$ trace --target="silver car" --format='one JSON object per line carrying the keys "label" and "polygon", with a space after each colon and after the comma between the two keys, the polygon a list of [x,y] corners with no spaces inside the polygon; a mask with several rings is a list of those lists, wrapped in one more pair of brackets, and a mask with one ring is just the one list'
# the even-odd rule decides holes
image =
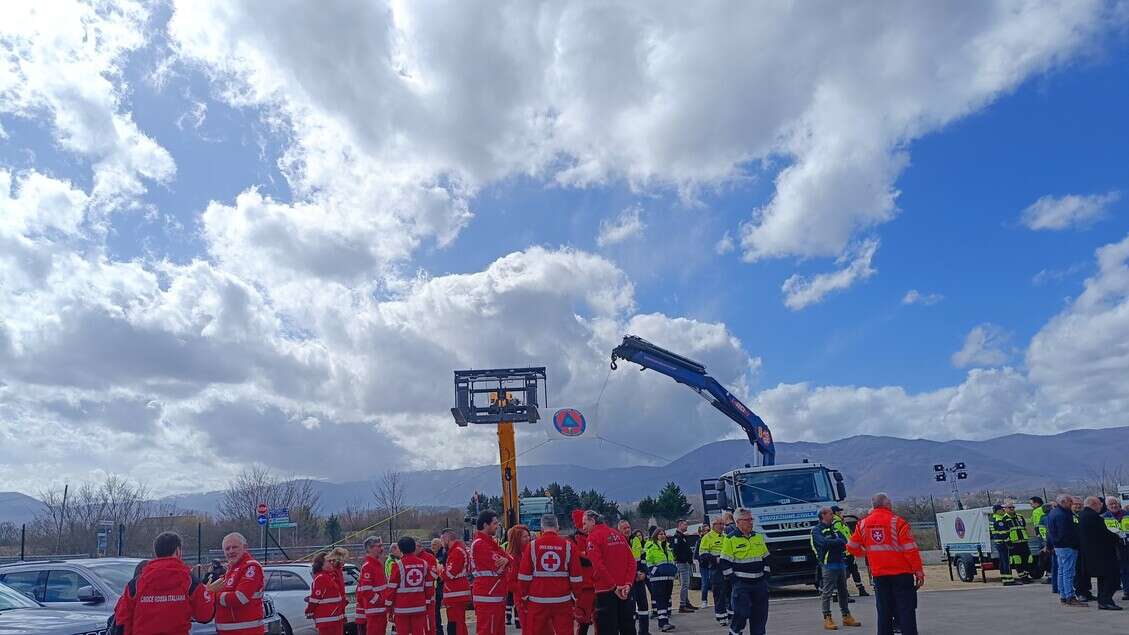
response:
{"label": "silver car", "polygon": [[[92,614],[100,617],[104,629],[108,619],[112,617],[115,606],[141,559],[135,558],[99,558],[16,563],[0,566],[0,582],[48,607]],[[266,618],[267,632],[273,635],[283,633],[282,625],[269,596],[264,595],[264,607]],[[192,633],[214,635],[215,625],[193,624]]]}
{"label": "silver car", "polygon": [[[284,625],[284,632],[288,635],[312,635],[317,632],[313,621],[305,617],[305,611],[314,576],[311,564],[269,564],[263,566],[266,577],[266,591],[270,593]],[[355,612],[356,608],[355,599],[356,589],[359,579],[359,568],[351,564],[346,564],[344,568],[347,601],[345,633],[356,633]]]}
{"label": "silver car", "polygon": [[47,608],[9,587],[0,583],[0,635],[25,635],[31,633],[39,635],[107,635],[106,621],[100,616],[88,612],[63,610]]}

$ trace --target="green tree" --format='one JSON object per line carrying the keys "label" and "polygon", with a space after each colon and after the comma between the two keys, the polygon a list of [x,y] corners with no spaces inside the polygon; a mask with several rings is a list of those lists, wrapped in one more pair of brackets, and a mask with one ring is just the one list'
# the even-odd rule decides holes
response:
{"label": "green tree", "polygon": [[342,536],[342,528],[338,516],[334,514],[329,516],[325,522],[325,531],[327,539],[330,543],[334,543],[340,540]]}
{"label": "green tree", "polygon": [[692,513],[693,509],[682,489],[673,482],[668,482],[660,492],[655,505],[654,515],[664,520],[673,521],[687,517]]}
{"label": "green tree", "polygon": [[466,508],[466,514],[471,517],[476,519],[478,513],[489,509],[501,514],[502,506],[502,500],[500,496],[489,496],[476,492],[470,499]]}
{"label": "green tree", "polygon": [[583,491],[579,493],[581,508],[594,510],[602,515],[610,521],[619,517],[620,513],[619,506],[597,490],[593,489]]}
{"label": "green tree", "polygon": [[650,518],[659,515],[659,504],[653,497],[647,496],[639,501],[636,511],[640,519],[641,520],[646,521]]}

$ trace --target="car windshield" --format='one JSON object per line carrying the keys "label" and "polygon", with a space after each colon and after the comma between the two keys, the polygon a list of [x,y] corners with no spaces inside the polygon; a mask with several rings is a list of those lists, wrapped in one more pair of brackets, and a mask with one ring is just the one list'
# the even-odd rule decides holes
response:
{"label": "car windshield", "polygon": [[93,562],[85,564],[101,581],[115,593],[120,594],[133,576],[136,566],[136,562],[122,561],[113,561],[109,562]]}
{"label": "car windshield", "polygon": [[756,507],[812,502],[832,501],[830,482],[825,471],[817,469],[810,470],[793,470],[778,472],[745,473],[739,476],[738,485],[741,506]]}
{"label": "car windshield", "polygon": [[36,602],[11,588],[0,583],[0,611],[21,608],[32,608],[40,606]]}

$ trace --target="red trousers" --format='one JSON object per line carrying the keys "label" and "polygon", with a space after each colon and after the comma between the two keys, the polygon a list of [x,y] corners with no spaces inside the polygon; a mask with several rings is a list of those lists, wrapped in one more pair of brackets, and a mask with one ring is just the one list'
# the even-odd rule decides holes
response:
{"label": "red trousers", "polygon": [[593,588],[586,588],[581,590],[580,595],[577,597],[574,609],[574,616],[577,623],[584,624],[591,624],[594,622],[595,608],[595,592]]}
{"label": "red trousers", "polygon": [[426,635],[436,635],[435,610],[434,601],[428,601],[426,605],[427,609],[426,613],[425,630]]}
{"label": "red trousers", "polygon": [[468,635],[468,631],[466,621],[466,604],[457,606],[446,606],[447,624],[455,624],[455,635]]}
{"label": "red trousers", "polygon": [[344,635],[344,620],[340,620],[330,623],[316,624],[317,635]]}
{"label": "red trousers", "polygon": [[522,621],[524,635],[572,635],[574,631],[574,607],[572,602],[553,604],[540,604],[531,601],[526,604],[526,613]]}
{"label": "red trousers", "polygon": [[358,622],[358,627],[363,626],[364,630],[357,629],[360,635],[386,635],[387,627],[387,616],[384,614],[372,614],[367,616],[364,622]]}
{"label": "red trousers", "polygon": [[[505,601],[499,602],[475,602],[474,609],[476,624],[476,635],[506,635],[505,616]],[[404,635],[399,633],[396,635]]]}
{"label": "red trousers", "polygon": [[408,614],[396,614],[394,620],[397,635],[426,635],[426,628],[427,616],[425,612],[422,613]]}

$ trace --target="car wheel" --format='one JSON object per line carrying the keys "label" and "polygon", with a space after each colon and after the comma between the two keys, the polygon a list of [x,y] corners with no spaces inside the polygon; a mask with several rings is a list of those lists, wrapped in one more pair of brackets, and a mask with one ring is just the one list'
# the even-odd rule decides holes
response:
{"label": "car wheel", "polygon": [[293,635],[293,631],[291,627],[285,617],[280,616],[282,630],[284,635]]}

